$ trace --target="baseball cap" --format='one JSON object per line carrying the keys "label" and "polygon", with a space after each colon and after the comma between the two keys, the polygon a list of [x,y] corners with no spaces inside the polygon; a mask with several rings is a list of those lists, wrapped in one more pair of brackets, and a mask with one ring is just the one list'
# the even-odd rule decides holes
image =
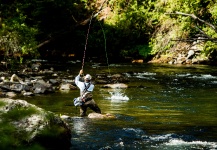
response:
{"label": "baseball cap", "polygon": [[90,74],[86,74],[85,79],[87,80],[91,80],[91,75]]}

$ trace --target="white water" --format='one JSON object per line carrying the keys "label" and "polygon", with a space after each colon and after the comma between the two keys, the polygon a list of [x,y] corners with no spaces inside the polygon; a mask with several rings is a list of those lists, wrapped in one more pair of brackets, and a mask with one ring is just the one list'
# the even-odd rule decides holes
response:
{"label": "white water", "polygon": [[126,95],[125,95],[123,90],[121,89],[114,89],[114,91],[110,92],[109,92],[111,96],[107,98],[109,99],[113,102],[124,101],[128,101],[129,99],[130,98]]}
{"label": "white water", "polygon": [[169,146],[176,146],[181,147],[181,146],[194,148],[197,149],[208,149],[212,150],[217,149],[217,142],[213,142],[201,141],[194,141],[188,142],[181,139],[172,139],[168,142],[164,144],[166,145]]}

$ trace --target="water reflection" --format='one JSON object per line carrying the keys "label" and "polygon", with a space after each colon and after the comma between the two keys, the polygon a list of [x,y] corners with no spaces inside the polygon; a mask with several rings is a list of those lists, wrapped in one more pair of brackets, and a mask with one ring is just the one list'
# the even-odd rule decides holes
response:
{"label": "water reflection", "polygon": [[74,117],[72,120],[72,127],[74,132],[78,135],[85,133],[88,133],[88,123],[87,119],[80,117]]}

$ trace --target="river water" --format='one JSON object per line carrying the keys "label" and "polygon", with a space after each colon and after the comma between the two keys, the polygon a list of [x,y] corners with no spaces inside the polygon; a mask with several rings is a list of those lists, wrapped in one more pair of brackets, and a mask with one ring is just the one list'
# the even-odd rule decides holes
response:
{"label": "river water", "polygon": [[[116,119],[103,119],[105,120],[82,118],[79,117],[79,108],[73,107],[73,98],[78,96],[80,91],[76,90],[65,92],[57,92],[53,94],[22,98],[40,107],[58,114],[71,116],[73,120],[67,120],[72,129],[72,144],[71,149],[84,150],[82,149],[105,150],[109,149],[116,150],[141,150],[145,149],[156,150],[186,150],[217,149],[217,115],[216,111],[217,107],[217,67],[213,66],[198,65],[180,66],[175,65],[145,64],[122,64],[120,65],[110,65],[110,67],[102,66],[97,67],[85,66],[85,71],[93,75],[100,73],[114,74],[119,73],[127,77],[129,80],[127,89],[114,89],[104,88],[97,84],[95,85],[94,98],[101,109],[103,113],[110,113],[116,116]],[[74,69],[75,75],[80,70],[72,67],[68,69]],[[88,113],[92,112],[89,108]]]}

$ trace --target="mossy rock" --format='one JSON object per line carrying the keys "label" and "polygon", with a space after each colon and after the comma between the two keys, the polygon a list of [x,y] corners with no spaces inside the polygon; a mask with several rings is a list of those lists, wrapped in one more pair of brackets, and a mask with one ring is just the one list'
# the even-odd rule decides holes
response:
{"label": "mossy rock", "polygon": [[0,149],[6,149],[4,148],[11,149],[9,148],[18,149],[32,148],[41,149],[56,149],[57,147],[61,149],[69,149],[71,145],[71,131],[67,124],[59,117],[53,113],[44,110],[34,105],[30,104],[23,100],[15,100],[7,98],[2,98],[0,101],[0,126],[2,130],[0,130],[1,137],[0,138]]}

